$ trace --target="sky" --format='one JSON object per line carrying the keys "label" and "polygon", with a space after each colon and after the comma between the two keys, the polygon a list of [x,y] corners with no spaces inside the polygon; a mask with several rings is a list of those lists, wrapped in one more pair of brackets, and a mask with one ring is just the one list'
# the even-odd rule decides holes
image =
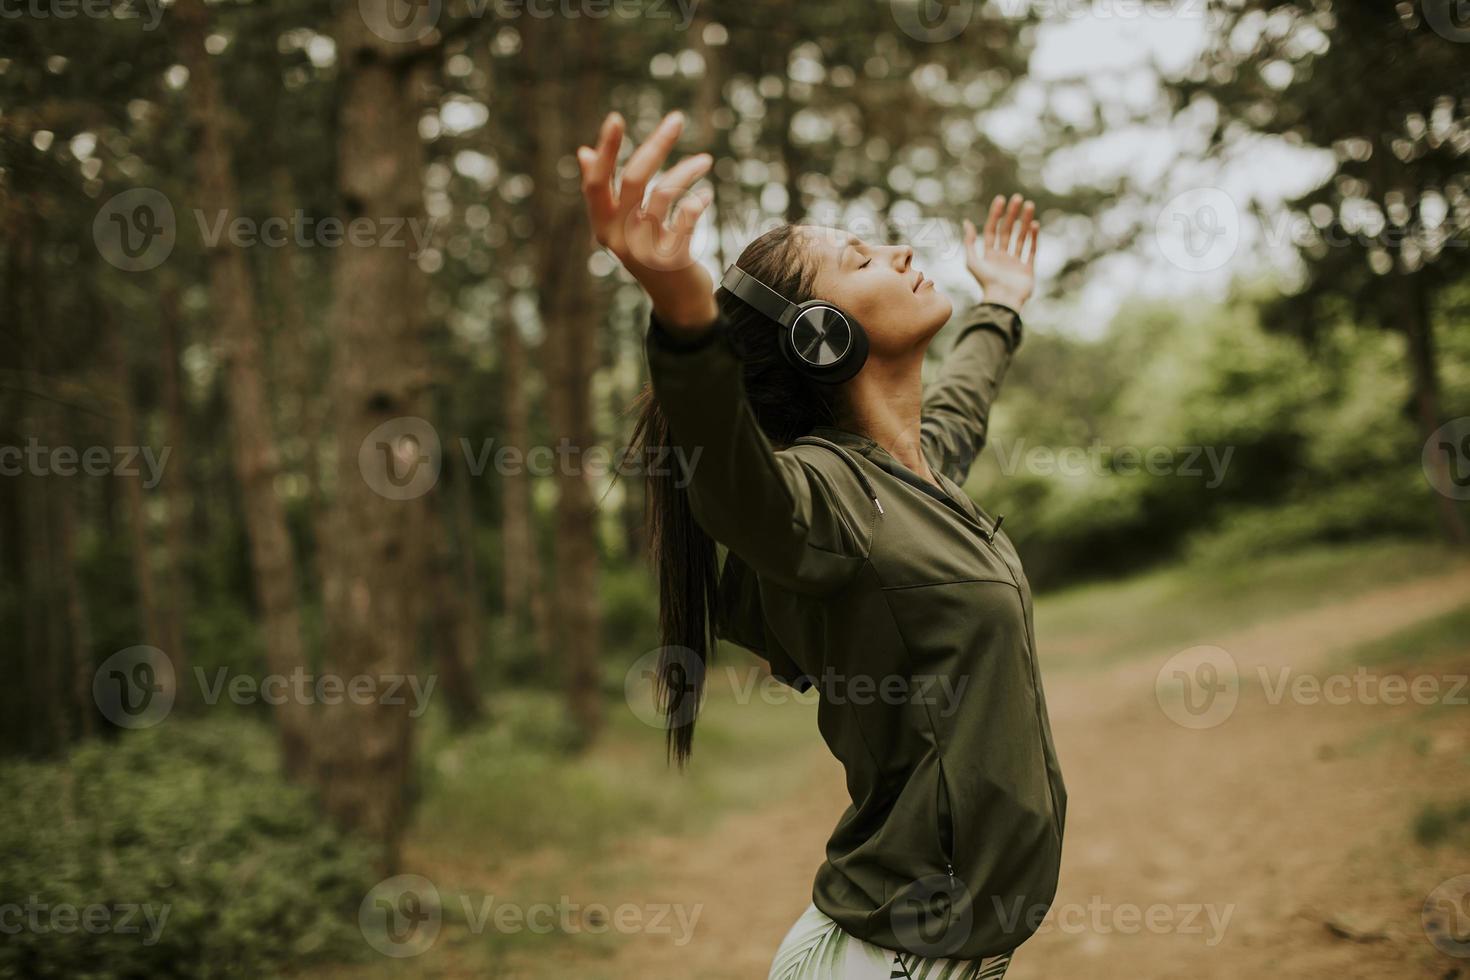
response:
{"label": "sky", "polygon": [[[1040,252],[1038,318],[1043,327],[1086,336],[1099,336],[1121,304],[1133,298],[1189,295],[1222,296],[1236,276],[1293,275],[1298,271],[1290,238],[1295,228],[1284,215],[1262,222],[1250,210],[1253,201],[1270,209],[1316,185],[1331,172],[1323,151],[1302,150],[1268,138],[1254,139],[1228,160],[1202,160],[1196,128],[1186,124],[1126,126],[1048,161],[1046,180],[1084,179],[1089,175],[1130,175],[1141,185],[1157,188],[1167,203],[1142,217],[1153,230],[1135,250],[1100,261],[1078,293],[1064,296],[1046,289],[1046,280],[1064,258],[1067,242]],[[1102,0],[1059,0],[1039,29],[1028,72],[1035,83],[1080,80],[1102,99],[1146,106],[1159,95],[1157,72],[1182,73],[1199,57],[1211,31],[1205,0],[1177,0],[1168,11],[1126,0],[1110,5]],[[996,119],[992,135],[1002,143],[1030,123],[1024,110]]]}

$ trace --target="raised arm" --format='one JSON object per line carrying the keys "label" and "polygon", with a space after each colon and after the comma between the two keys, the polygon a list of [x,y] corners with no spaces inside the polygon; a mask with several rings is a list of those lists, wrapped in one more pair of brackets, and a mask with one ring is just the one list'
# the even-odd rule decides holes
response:
{"label": "raised arm", "polygon": [[676,452],[662,464],[682,466],[693,514],[705,532],[728,547],[757,572],[798,591],[825,592],[840,586],[862,564],[864,527],[835,483],[846,475],[794,452],[775,453],[758,425],[745,396],[741,366],[714,301],[712,278],[689,252],[694,226],[711,199],[702,191],[680,198],[711,166],[707,153],[687,158],[663,173],[644,202],[645,189],[677,140],[684,119],[675,112],[664,119],[651,137],[632,154],[616,187],[613,178],[624,122],[614,113],[604,123],[597,147],[578,149],[589,214],[598,242],[608,248],[641,284],[654,303],[646,347],[654,392],[668,425],[668,443]]}
{"label": "raised arm", "polygon": [[1034,288],[1034,264],[1039,231],[1034,204],[1015,194],[1008,204],[1002,195],[993,199],[981,238],[972,222],[965,221],[966,266],[984,291],[984,299],[963,316],[957,336],[937,380],[926,390],[922,410],[922,445],[931,465],[957,484],[963,484],[973,463],[987,442],[990,412],[1013,355],[1023,336],[1019,311]]}

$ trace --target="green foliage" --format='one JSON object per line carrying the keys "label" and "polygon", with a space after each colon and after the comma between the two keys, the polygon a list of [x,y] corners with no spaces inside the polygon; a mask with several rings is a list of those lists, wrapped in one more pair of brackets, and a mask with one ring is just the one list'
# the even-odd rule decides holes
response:
{"label": "green foliage", "polygon": [[[304,791],[284,785],[275,766],[275,744],[267,728],[243,720],[215,717],[207,724],[170,722],[111,742],[82,743],[60,762],[6,764],[0,771],[0,889],[7,902],[37,904],[42,929],[24,928],[0,945],[0,977],[260,977],[281,963],[350,955],[362,946],[356,923],[357,906],[374,880],[368,850],[328,829]],[[52,912],[64,906],[108,908],[115,928],[95,934],[50,928]],[[131,920],[136,932],[123,931],[122,910],[129,905],[152,910],[156,929],[140,911]]]}
{"label": "green foliage", "polygon": [[1470,799],[1452,803],[1439,804],[1431,803],[1424,806],[1416,817],[1414,824],[1414,838],[1422,846],[1437,846],[1457,836],[1470,841]]}
{"label": "green foliage", "polygon": [[[1434,534],[1434,510],[1420,464],[1420,440],[1407,410],[1409,371],[1402,337],[1340,323],[1308,341],[1264,329],[1255,300],[1245,296],[1201,315],[1180,304],[1143,304],[1122,311],[1101,343],[1040,334],[1029,339],[1012,368],[972,490],[989,510],[1010,515],[1006,528],[1023,552],[1032,581],[1041,587],[1134,570],[1177,556],[1235,563],[1302,546],[1384,536]],[[1444,317],[1437,337],[1446,374],[1446,415],[1465,412],[1461,381],[1470,353]],[[1148,454],[1157,452],[1161,465],[1147,466]]]}

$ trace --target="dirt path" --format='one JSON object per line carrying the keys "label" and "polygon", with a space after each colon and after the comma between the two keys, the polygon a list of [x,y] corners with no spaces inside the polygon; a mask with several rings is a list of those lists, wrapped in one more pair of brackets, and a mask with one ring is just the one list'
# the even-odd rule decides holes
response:
{"label": "dirt path", "polygon": [[[1224,635],[1196,639],[1228,650],[1245,679],[1233,714],[1216,726],[1194,731],[1168,719],[1155,696],[1155,677],[1174,649],[1140,657],[1096,673],[1078,671],[1048,676],[1048,697],[1070,798],[1062,887],[1047,923],[1016,958],[1010,979],[1283,976],[1470,977],[1470,960],[1451,959],[1427,942],[1419,922],[1425,896],[1444,879],[1470,871],[1466,849],[1418,847],[1410,836],[1414,817],[1426,800],[1464,797],[1470,710],[1441,706],[1427,728],[1423,706],[1312,703],[1270,696],[1283,667],[1324,677],[1331,652],[1383,636],[1459,605],[1470,595],[1470,568],[1397,586]],[[692,942],[679,948],[665,935],[632,935],[600,964],[576,963],[574,975],[587,978],[764,978],[775,946],[807,903],[827,834],[847,802],[839,768],[822,759],[803,792],[767,808],[731,817],[704,838],[641,842],[612,860],[639,882],[639,895],[605,895],[608,901],[670,902],[702,907]],[[1436,673],[1470,671],[1469,641],[1461,657]],[[1401,734],[1432,731],[1428,740]]]}

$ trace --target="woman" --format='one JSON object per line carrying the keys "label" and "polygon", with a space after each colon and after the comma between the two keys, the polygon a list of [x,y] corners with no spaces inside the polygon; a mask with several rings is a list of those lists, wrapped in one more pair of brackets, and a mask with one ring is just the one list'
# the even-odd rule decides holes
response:
{"label": "woman", "polygon": [[[1022,333],[1018,311],[1031,293],[1038,232],[1032,203],[995,198],[982,236],[966,221],[967,264],[988,300],[965,316],[938,381],[925,392],[920,376],[925,350],[953,313],[951,304],[913,265],[910,247],[873,245],[832,229],[784,226],[749,244],[720,290],[688,251],[692,229],[711,197],[706,190],[679,199],[712,165],[708,154],[693,156],[670,168],[644,201],[645,190],[682,130],[675,112],[632,154],[616,187],[612,178],[625,124],[615,113],[604,121],[597,146],[577,151],[595,237],[636,277],[653,302],[647,350],[652,382],[639,427],[644,445],[677,447],[691,472],[650,478],[651,538],[660,581],[663,693],[672,755],[688,759],[704,667],[716,636],[763,655],[775,676],[803,690],[819,685],[818,729],[845,769],[852,802],[831,836],[808,909],[783,941],[770,970],[772,978],[1000,977],[1016,947],[1036,930],[1055,893],[1066,802],[1036,665],[1031,595],[1015,550],[994,519],[959,489],[986,438],[989,409]],[[827,318],[814,325],[796,314],[818,298]],[[716,541],[729,551],[718,568]]]}

